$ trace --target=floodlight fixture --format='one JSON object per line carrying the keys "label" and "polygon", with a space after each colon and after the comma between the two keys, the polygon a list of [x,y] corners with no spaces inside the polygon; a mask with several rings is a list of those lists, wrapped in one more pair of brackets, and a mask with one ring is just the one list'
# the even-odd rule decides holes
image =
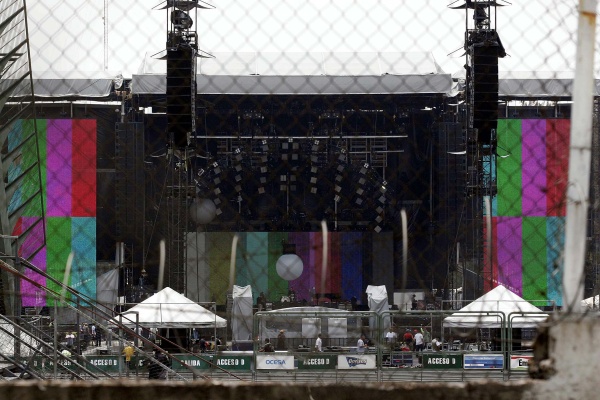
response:
{"label": "floodlight fixture", "polygon": [[171,22],[175,28],[180,31],[185,30],[189,30],[193,25],[193,20],[186,12],[176,9],[171,12]]}

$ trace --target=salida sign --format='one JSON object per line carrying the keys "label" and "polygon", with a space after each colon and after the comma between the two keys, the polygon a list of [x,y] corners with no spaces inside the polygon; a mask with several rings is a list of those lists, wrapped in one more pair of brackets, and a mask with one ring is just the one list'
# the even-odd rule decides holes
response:
{"label": "salida sign", "polygon": [[423,354],[423,368],[428,369],[459,369],[463,368],[463,358],[462,354]]}

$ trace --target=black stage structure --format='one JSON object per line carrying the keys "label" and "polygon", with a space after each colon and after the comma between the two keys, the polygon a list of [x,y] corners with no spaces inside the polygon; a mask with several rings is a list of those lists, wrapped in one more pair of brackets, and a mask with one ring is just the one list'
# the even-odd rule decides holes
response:
{"label": "black stage structure", "polygon": [[[145,238],[149,256],[145,261],[150,272],[156,264],[157,239],[170,236],[167,230],[180,223],[171,219],[173,214],[182,216],[181,225],[192,231],[320,231],[322,220],[326,220],[330,231],[351,231],[394,232],[394,269],[400,271],[402,258],[400,209],[407,210],[410,239],[408,288],[443,288],[446,281],[448,253],[457,223],[446,221],[450,213],[439,208],[450,196],[452,208],[465,191],[459,184],[440,186],[439,182],[456,181],[464,172],[457,167],[452,173],[446,170],[447,159],[438,157],[440,140],[444,149],[447,132],[461,136],[460,124],[448,99],[453,87],[452,77],[440,71],[429,54],[353,54],[353,65],[359,72],[344,70],[350,64],[340,61],[340,55],[330,54],[321,62],[291,75],[277,75],[277,69],[292,62],[299,55],[273,54],[255,55],[246,75],[236,75],[232,66],[246,55],[216,54],[216,59],[199,60],[195,113],[196,133],[190,137],[190,146],[169,146],[169,117],[168,74],[133,75],[131,109],[140,110],[131,115],[131,126],[143,126],[144,135],[146,232],[134,236]],[[215,217],[209,223],[197,224],[189,216],[188,209],[198,196],[215,204]],[[322,69],[336,61],[339,74],[326,75],[311,68]],[[412,66],[410,73],[394,71],[394,62]],[[181,179],[175,183],[168,175],[177,170]],[[391,66],[387,72],[373,65]],[[325,56],[307,56],[305,61]],[[364,58],[371,58],[371,64],[363,62]]]}
{"label": "black stage structure", "polygon": [[[467,197],[465,149],[466,126],[463,82],[433,68],[416,77],[434,89],[429,93],[416,92],[417,84],[401,85],[415,77],[408,73],[384,74],[363,68],[363,74],[340,71],[332,76],[275,74],[278,64],[270,63],[272,70],[259,75],[233,73],[203,74],[213,62],[220,68],[233,54],[215,54],[216,58],[199,62],[196,116],[198,128],[189,150],[194,166],[194,177],[204,168],[202,181],[209,185],[214,172],[211,167],[215,159],[233,179],[222,187],[234,193],[222,209],[223,213],[201,230],[259,230],[266,229],[285,230],[291,224],[308,229],[319,229],[306,200],[298,206],[298,213],[306,213],[306,220],[258,217],[257,204],[244,200],[240,214],[234,185],[238,148],[243,149],[242,165],[247,176],[249,171],[260,173],[264,136],[268,142],[268,162],[281,165],[282,143],[303,143],[297,154],[304,160],[311,158],[315,139],[319,140],[318,161],[329,167],[317,170],[318,184],[327,188],[326,179],[335,181],[342,142],[349,149],[358,149],[358,137],[372,149],[366,153],[351,154],[351,157],[368,157],[374,179],[388,184],[386,211],[382,231],[394,232],[396,260],[401,255],[397,213],[403,207],[408,211],[410,235],[414,242],[409,259],[410,277],[421,277],[408,282],[409,288],[459,287],[453,280],[456,241],[461,243],[461,254],[468,252],[463,210]],[[127,248],[128,285],[137,283],[144,267],[150,274],[150,279],[156,281],[158,239],[167,237],[168,221],[164,204],[159,203],[166,171],[178,165],[177,157],[167,155],[166,77],[164,73],[134,75],[132,79],[115,86],[113,77],[66,77],[59,86],[34,78],[37,118],[91,118],[97,121],[98,180],[97,257],[101,265],[114,263],[115,242],[123,241]],[[498,118],[569,118],[571,76],[531,74],[499,75]],[[319,119],[324,106],[357,115],[372,106],[378,112],[364,114],[352,124],[342,124],[345,138],[323,133],[335,127],[335,118]],[[369,218],[359,219],[339,209],[337,230],[361,229],[374,231],[377,225]],[[280,175],[272,174],[273,181],[264,189],[275,196],[278,214],[283,215],[287,209],[281,193]],[[282,87],[290,88],[296,81],[311,82],[310,88],[321,93],[275,93]],[[116,201],[122,179],[129,179],[127,200]],[[352,159],[352,177],[360,173],[363,159]],[[374,144],[379,135],[387,140],[388,152]],[[191,203],[199,187],[189,174],[193,195],[185,201]],[[302,193],[310,194],[309,179],[298,185]],[[377,154],[387,154],[387,166],[377,165]],[[260,104],[265,119],[250,118]],[[313,84],[325,82],[350,82],[342,94],[342,85]],[[595,221],[589,234],[593,243],[599,231]],[[186,228],[199,229],[185,212]],[[256,186],[261,176],[250,176],[247,187]],[[278,135],[270,135],[271,114],[276,124]],[[289,59],[298,55],[265,55],[272,59]],[[592,289],[597,274],[590,270],[588,287]],[[356,201],[341,200],[356,210],[362,212]],[[324,202],[333,210],[333,198],[323,195]],[[380,93],[381,83],[385,81],[389,93]],[[117,215],[119,207],[134,215]],[[482,237],[472,237],[477,246],[482,246]],[[250,190],[241,194],[249,198],[258,191]],[[368,79],[373,85],[351,85]],[[133,218],[136,224],[123,224],[124,218]],[[293,135],[285,134],[285,128],[295,129]],[[397,134],[389,134],[392,126],[398,127]],[[210,93],[199,93],[204,87],[210,87]],[[125,131],[128,140],[119,139]],[[264,81],[285,83],[268,85]],[[264,133],[259,136],[256,124]]]}

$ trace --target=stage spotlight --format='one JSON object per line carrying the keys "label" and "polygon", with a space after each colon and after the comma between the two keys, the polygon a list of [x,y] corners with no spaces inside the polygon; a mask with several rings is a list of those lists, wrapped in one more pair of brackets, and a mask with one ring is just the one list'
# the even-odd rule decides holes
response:
{"label": "stage spotlight", "polygon": [[171,12],[171,21],[174,27],[179,31],[186,30],[190,29],[193,25],[193,20],[188,14],[180,10],[176,9]]}

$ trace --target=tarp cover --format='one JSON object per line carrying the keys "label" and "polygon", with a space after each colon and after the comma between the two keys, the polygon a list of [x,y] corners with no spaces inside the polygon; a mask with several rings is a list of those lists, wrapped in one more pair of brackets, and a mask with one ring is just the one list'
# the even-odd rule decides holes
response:
{"label": "tarp cover", "polygon": [[232,339],[236,341],[252,340],[253,318],[253,312],[252,308],[253,304],[252,290],[250,285],[243,287],[234,285],[232,295],[233,299],[232,316]]}
{"label": "tarp cover", "polygon": [[[128,326],[135,325],[135,312],[139,312],[139,324],[144,327],[153,328],[191,328],[195,327],[210,328],[215,327],[219,328],[226,327],[226,320],[220,317],[189,299],[183,295],[168,287],[167,287],[135,306],[128,310],[124,316],[133,322],[126,321],[123,317],[123,323]],[[119,316],[114,319],[119,322]]]}
{"label": "tarp cover", "polygon": [[[67,72],[57,71],[46,71],[42,72],[34,71],[32,73],[33,90],[36,97],[53,98],[59,98],[64,97],[75,98],[79,97],[86,98],[104,98],[111,94],[113,87],[113,82],[119,79],[120,74],[115,72],[97,71],[92,72],[72,71]],[[30,93],[30,84],[28,80],[21,82],[11,95],[17,97]]]}
{"label": "tarp cover", "polygon": [[105,304],[112,308],[117,302],[118,293],[119,273],[119,269],[113,269],[97,277],[96,284],[96,298],[97,302]]}
{"label": "tarp cover", "polygon": [[[389,311],[389,304],[388,299],[387,290],[385,285],[377,286],[372,285],[368,285],[366,291],[368,298],[368,304],[370,311],[376,312],[376,313],[381,315],[384,312]],[[390,318],[384,318],[383,325],[382,329],[387,330],[390,326]],[[373,320],[370,324],[371,327],[376,326]]]}
{"label": "tarp cover", "polygon": [[[536,326],[547,319],[547,314],[505,287],[500,285],[474,301],[457,312],[444,319],[443,324],[444,327],[485,328],[501,328],[508,325],[508,319],[511,319],[511,326],[514,328],[531,328]],[[524,313],[523,315],[511,314],[512,313]]]}

